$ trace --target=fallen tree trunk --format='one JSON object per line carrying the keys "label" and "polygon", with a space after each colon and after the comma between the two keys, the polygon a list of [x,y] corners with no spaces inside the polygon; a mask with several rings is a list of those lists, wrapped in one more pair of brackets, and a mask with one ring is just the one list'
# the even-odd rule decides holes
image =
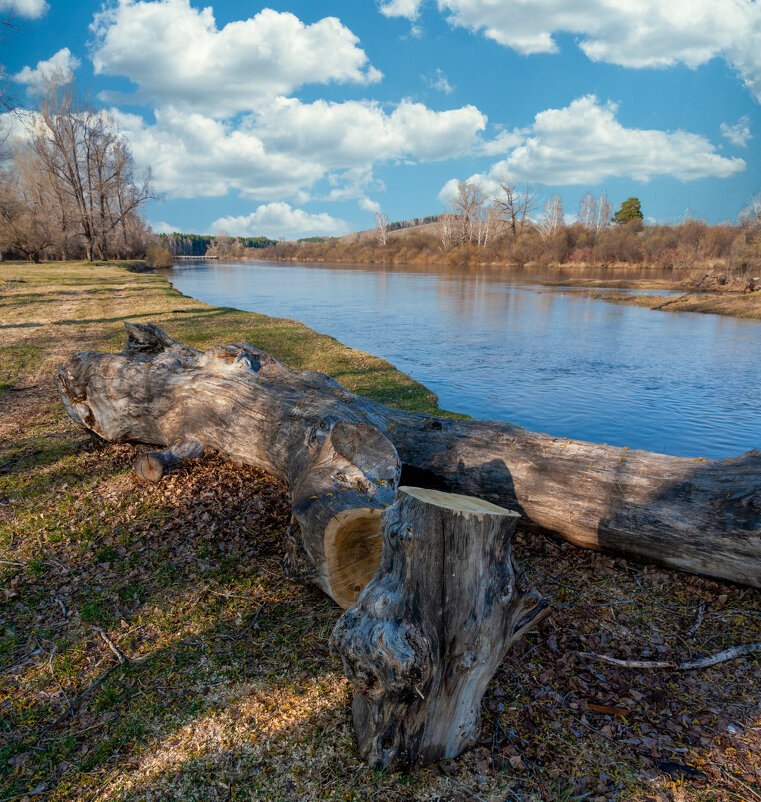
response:
{"label": "fallen tree trunk", "polygon": [[[324,375],[291,369],[245,342],[200,352],[176,342],[155,327],[127,324],[128,341],[121,354],[80,353],[60,366],[55,376],[65,404],[72,418],[111,442],[131,441],[165,446],[187,436],[242,463],[254,465],[288,481],[293,490],[336,423],[364,424],[378,430],[395,446],[405,470],[405,483],[478,496],[520,513],[526,521],[556,532],[577,546],[602,550],[761,588],[761,455],[757,450],[729,460],[687,459],[549,436],[504,423],[454,420],[400,411],[352,394]],[[367,504],[358,496],[358,506],[381,509],[391,501],[371,478],[368,485],[379,489]],[[329,586],[325,564],[311,567],[322,587]]]}
{"label": "fallen tree trunk", "polygon": [[540,621],[549,609],[513,561],[510,542],[519,515],[479,499],[425,489],[401,487],[394,505],[384,513],[383,561],[356,604],[339,619],[331,637],[331,650],[343,660],[344,670],[354,688],[353,719],[361,754],[375,767],[393,769],[455,757],[473,745],[479,736],[481,700],[490,680],[513,641]]}
{"label": "fallen tree trunk", "polygon": [[310,433],[307,449],[312,453],[307,465],[290,479],[294,522],[299,526],[289,539],[287,563],[290,575],[320,585],[344,610],[352,606],[380,563],[382,549],[381,520],[382,511],[392,504],[401,473],[401,464],[395,448],[385,436],[368,424],[339,420],[332,425],[324,440],[317,432]]}

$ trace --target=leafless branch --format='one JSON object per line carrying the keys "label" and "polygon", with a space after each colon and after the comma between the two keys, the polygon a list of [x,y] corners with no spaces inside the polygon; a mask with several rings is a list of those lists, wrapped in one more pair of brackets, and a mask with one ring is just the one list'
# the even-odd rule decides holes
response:
{"label": "leafless branch", "polygon": [[113,642],[106,633],[105,630],[100,627],[95,626],[91,626],[92,629],[96,631],[104,642],[117,658],[120,664],[124,664],[130,662],[130,660],[123,653]]}
{"label": "leafless branch", "polygon": [[377,225],[376,232],[378,243],[381,247],[386,247],[388,238],[389,224],[388,215],[384,212],[380,211],[375,214],[376,224]]}
{"label": "leafless branch", "polygon": [[761,642],[756,642],[727,649],[714,655],[687,662],[677,663],[670,661],[646,661],[624,660],[594,653],[580,652],[579,656],[594,660],[598,660],[622,667],[637,669],[671,669],[681,671],[703,669],[726,661],[740,658],[754,653],[761,652]]}
{"label": "leafless branch", "polygon": [[540,185],[527,182],[517,183],[508,177],[504,177],[499,180],[500,192],[494,200],[494,205],[514,238],[519,237],[542,204],[542,189]]}

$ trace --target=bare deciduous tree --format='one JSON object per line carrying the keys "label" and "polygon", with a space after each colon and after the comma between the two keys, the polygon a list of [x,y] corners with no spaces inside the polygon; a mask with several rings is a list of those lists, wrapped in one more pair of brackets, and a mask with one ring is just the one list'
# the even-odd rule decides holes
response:
{"label": "bare deciduous tree", "polygon": [[16,176],[15,180],[7,179],[0,187],[0,251],[11,251],[21,255],[30,261],[39,262],[43,251],[56,243],[56,231],[51,217],[47,214],[45,199],[40,184],[27,182]]}
{"label": "bare deciduous tree", "polygon": [[454,243],[456,223],[456,219],[453,213],[447,210],[439,216],[439,236],[441,244],[441,249],[445,252],[449,251],[452,247]]}
{"label": "bare deciduous tree", "polygon": [[234,245],[233,241],[227,232],[220,230],[207,248],[206,255],[210,256],[225,257],[230,256]]}
{"label": "bare deciduous tree", "polygon": [[497,210],[493,202],[493,198],[489,198],[483,217],[483,238],[482,243],[484,248],[488,245],[489,239],[497,236],[499,232],[501,221]]}
{"label": "bare deciduous tree", "polygon": [[605,192],[602,192],[597,203],[597,208],[596,229],[598,232],[610,225],[613,210],[611,205]]}
{"label": "bare deciduous tree", "polygon": [[542,189],[540,185],[531,183],[526,181],[517,183],[508,177],[502,177],[499,181],[500,190],[494,200],[494,204],[514,239],[518,238],[523,231],[527,223],[531,221],[533,215],[542,207]]}
{"label": "bare deciduous tree", "polygon": [[493,216],[490,212],[490,202],[482,186],[478,181],[472,179],[468,181],[459,181],[456,194],[451,198],[447,221],[450,227],[449,233],[453,244],[468,242],[479,247],[484,246],[488,240]]}
{"label": "bare deciduous tree", "polygon": [[748,204],[740,213],[738,220],[741,225],[745,227],[752,227],[761,224],[761,192],[758,192],[753,195]]}
{"label": "bare deciduous tree", "polygon": [[[8,87],[8,79],[2,64],[0,62],[0,112],[5,112],[12,111],[14,107],[14,103]],[[0,20],[0,43],[4,43],[9,32],[13,27],[12,18],[5,17]]]}
{"label": "bare deciduous tree", "polygon": [[106,258],[128,242],[127,232],[132,220],[148,200],[155,197],[152,190],[150,172],[137,181],[134,172],[134,163],[128,147],[121,137],[112,118],[104,112],[96,110],[77,96],[74,86],[57,74],[46,78],[41,87],[39,113],[32,136],[31,146],[36,162],[35,169],[44,175],[51,193],[58,199],[60,216],[69,215],[67,219],[84,241],[87,259]]}
{"label": "bare deciduous tree", "polygon": [[485,198],[484,192],[480,184],[473,180],[459,182],[457,193],[453,200],[453,212],[460,217],[462,228],[462,241],[476,242],[480,243],[480,228]]}
{"label": "bare deciduous tree", "polygon": [[591,231],[595,229],[596,221],[598,216],[597,211],[597,198],[588,190],[580,201],[579,208],[577,215],[577,221],[582,224],[584,228]]}
{"label": "bare deciduous tree", "polygon": [[388,215],[384,211],[379,211],[375,213],[376,227],[376,233],[378,242],[381,247],[386,247],[388,241],[389,221]]}
{"label": "bare deciduous tree", "polygon": [[551,239],[553,235],[563,227],[564,223],[564,214],[561,196],[558,194],[547,199],[545,203],[543,219],[537,227],[542,237],[546,241]]}
{"label": "bare deciduous tree", "polygon": [[580,203],[577,219],[587,230],[597,232],[610,225],[612,211],[612,207],[604,191],[599,197],[595,197],[591,192],[587,192],[583,197]]}

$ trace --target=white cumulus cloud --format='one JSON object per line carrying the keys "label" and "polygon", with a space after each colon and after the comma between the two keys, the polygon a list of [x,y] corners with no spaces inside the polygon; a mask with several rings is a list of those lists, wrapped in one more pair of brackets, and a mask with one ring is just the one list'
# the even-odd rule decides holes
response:
{"label": "white cumulus cloud", "polygon": [[422,0],[384,0],[380,4],[379,8],[382,14],[389,17],[402,17],[413,21],[419,16]]}
{"label": "white cumulus cloud", "polygon": [[44,0],[0,0],[0,11],[7,11],[13,14],[28,18],[35,19],[44,15],[49,8],[48,3]]}
{"label": "white cumulus cloud", "polygon": [[[153,2],[138,0],[119,0],[118,4],[97,14],[91,27],[94,35],[92,58],[96,74],[125,76],[138,85],[136,100],[157,105],[171,105],[218,116],[231,116],[241,111],[253,111],[264,101],[289,93],[302,85],[334,82],[368,84],[380,80],[381,74],[371,66],[355,35],[336,18],[328,17],[308,25],[293,14],[266,9],[250,18],[229,23],[221,29],[217,28],[212,7],[196,10],[188,0],[160,0]],[[106,93],[104,99],[116,102],[124,101],[125,96]]]}
{"label": "white cumulus cloud", "polygon": [[[685,181],[708,177],[725,178],[745,170],[746,164],[742,159],[722,157],[711,142],[703,136],[683,131],[668,132],[659,130],[627,128],[616,119],[617,105],[613,103],[601,104],[595,96],[589,95],[575,100],[565,108],[545,110],[536,115],[533,125],[520,133],[522,137],[486,175],[471,176],[493,191],[500,176],[553,185],[596,185],[610,178],[627,178],[644,182],[656,177],[667,176]],[[449,181],[439,198],[448,199],[457,183]]]}
{"label": "white cumulus cloud", "polygon": [[[488,38],[524,54],[557,52],[556,34],[569,33],[577,36],[581,48],[592,61],[602,61],[632,68],[673,66],[682,63],[694,69],[716,57],[722,57],[740,74],[749,90],[761,102],[761,3],[753,0],[601,0],[542,0],[538,3],[518,0],[437,0],[438,9],[448,14],[449,23],[482,33]],[[381,11],[388,16],[416,19],[425,0],[391,0],[381,5]]]}
{"label": "white cumulus cloud", "polygon": [[501,130],[490,140],[485,141],[479,146],[478,150],[479,154],[486,156],[493,156],[502,154],[522,143],[528,130],[515,129],[511,131],[507,130]]}
{"label": "white cumulus cloud", "polygon": [[197,113],[168,108],[155,111],[155,124],[148,124],[142,117],[112,109],[112,114],[129,140],[134,156],[141,167],[152,167],[154,182],[158,190],[175,197],[187,198],[221,196],[232,190],[244,195],[263,199],[287,197],[318,180],[323,172],[320,165],[280,152],[267,152],[262,140],[248,127],[239,128]]}
{"label": "white cumulus cloud", "polygon": [[746,114],[738,120],[735,124],[722,123],[720,129],[723,136],[733,144],[740,147],[747,147],[749,140],[753,138],[750,128],[750,122],[749,118]]}
{"label": "white cumulus cloud", "polygon": [[260,236],[275,237],[282,236],[293,238],[317,235],[335,235],[347,233],[350,229],[349,223],[325,213],[312,214],[302,209],[294,208],[283,202],[274,202],[259,206],[254,212],[243,216],[229,216],[220,218],[211,224],[211,230],[216,232],[224,231],[233,236]]}
{"label": "white cumulus cloud", "polygon": [[382,210],[381,204],[369,198],[365,197],[359,200],[359,204],[360,208],[364,210],[373,214],[380,213]]}
{"label": "white cumulus cloud", "polygon": [[322,162],[337,167],[362,166],[370,162],[394,159],[433,160],[452,158],[469,152],[478,143],[478,135],[486,126],[487,118],[474,106],[436,112],[420,103],[403,100],[389,113],[375,101],[351,101],[336,103],[320,100],[308,104],[293,98],[279,98],[257,116],[255,126],[256,133],[272,148],[306,157],[316,157]]}
{"label": "white cumulus cloud", "polygon": [[151,221],[149,225],[154,234],[170,234],[182,230],[186,233],[192,233],[164,221],[153,222]]}
{"label": "white cumulus cloud", "polygon": [[295,197],[325,177],[331,181],[331,200],[362,197],[372,181],[372,164],[398,160],[427,161],[457,157],[476,147],[487,119],[473,106],[439,112],[406,100],[388,113],[377,103],[365,101],[305,103],[293,98],[279,98],[236,123],[216,120],[196,112],[170,108],[155,110],[155,123],[149,125],[141,116],[111,110],[130,142],[139,165],[152,166],[156,188],[176,197],[222,196],[232,189],[243,196],[260,200],[279,200]]}
{"label": "white cumulus cloud", "polygon": [[71,53],[70,48],[66,47],[57,52],[49,59],[39,61],[34,69],[28,65],[12,77],[15,82],[32,86],[41,84],[44,80],[59,77],[64,82],[70,81],[73,77],[74,71],[80,66],[81,61]]}

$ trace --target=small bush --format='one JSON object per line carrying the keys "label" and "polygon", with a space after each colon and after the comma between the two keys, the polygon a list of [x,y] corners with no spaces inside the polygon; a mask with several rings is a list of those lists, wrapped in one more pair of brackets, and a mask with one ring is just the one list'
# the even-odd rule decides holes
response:
{"label": "small bush", "polygon": [[754,278],[761,273],[761,229],[739,233],[732,244],[729,262],[731,275],[742,276],[748,276],[752,274]]}
{"label": "small bush", "polygon": [[164,268],[171,267],[174,261],[172,253],[167,246],[157,243],[151,243],[146,250],[146,264],[152,268]]}

